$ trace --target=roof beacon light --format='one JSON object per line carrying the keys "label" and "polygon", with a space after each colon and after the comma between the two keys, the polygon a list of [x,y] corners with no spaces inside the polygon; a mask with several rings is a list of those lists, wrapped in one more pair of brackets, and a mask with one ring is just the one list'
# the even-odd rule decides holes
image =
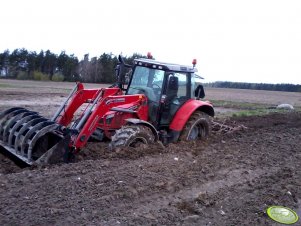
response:
{"label": "roof beacon light", "polygon": [[195,59],[194,58],[192,62],[193,66],[194,68],[197,63],[197,60]]}
{"label": "roof beacon light", "polygon": [[153,58],[151,52],[148,52],[147,54],[147,58],[150,59],[152,59]]}

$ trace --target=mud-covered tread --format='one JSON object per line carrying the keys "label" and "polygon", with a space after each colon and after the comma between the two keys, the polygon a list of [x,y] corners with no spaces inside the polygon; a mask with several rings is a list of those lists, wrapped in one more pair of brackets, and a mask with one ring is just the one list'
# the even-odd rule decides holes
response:
{"label": "mud-covered tread", "polygon": [[120,147],[129,147],[134,141],[135,140],[141,140],[141,142],[146,144],[153,143],[155,139],[155,138],[150,128],[147,127],[142,125],[126,125],[117,130],[115,134],[112,138],[110,145],[111,149],[117,148]]}
{"label": "mud-covered tread", "polygon": [[205,128],[205,136],[202,136],[198,138],[201,139],[206,139],[211,133],[211,123],[209,117],[209,115],[205,113],[200,111],[195,111],[190,117],[190,118],[185,125],[183,129],[179,138],[180,141],[188,140],[189,133],[191,129],[195,124],[196,123],[202,123]]}

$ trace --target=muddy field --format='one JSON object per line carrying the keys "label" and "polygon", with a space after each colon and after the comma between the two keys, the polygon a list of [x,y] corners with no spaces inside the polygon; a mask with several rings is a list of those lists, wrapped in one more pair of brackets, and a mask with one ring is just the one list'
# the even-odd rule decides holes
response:
{"label": "muddy field", "polygon": [[[165,148],[155,144],[151,147],[113,152],[106,148],[106,144],[90,143],[77,158],[75,163],[50,166],[39,168],[21,168],[5,156],[0,153],[0,225],[279,225],[268,218],[264,210],[271,205],[282,205],[295,209],[301,217],[301,112],[275,113],[260,117],[256,116],[229,119],[227,124],[234,126],[241,125],[247,128],[227,134],[214,134],[206,141],[201,142],[172,144]],[[24,106],[32,110],[36,110],[50,117],[72,87],[69,83],[65,85],[54,83],[17,83],[7,80],[0,80],[0,111],[12,106]],[[206,95],[220,101],[226,96],[224,91],[218,96],[219,90],[208,90]],[[301,98],[300,93],[290,97],[280,93],[279,96],[286,96],[284,101],[291,101],[300,106]],[[280,97],[274,99],[272,104],[276,104]],[[240,98],[244,95],[240,90]],[[234,95],[232,89],[229,95]],[[261,97],[265,94],[261,91]]]}

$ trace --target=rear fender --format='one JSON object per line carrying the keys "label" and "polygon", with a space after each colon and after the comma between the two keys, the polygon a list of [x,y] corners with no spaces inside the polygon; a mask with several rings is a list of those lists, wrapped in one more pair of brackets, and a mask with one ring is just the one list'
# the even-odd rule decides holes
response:
{"label": "rear fender", "polygon": [[158,132],[154,126],[148,122],[140,119],[132,118],[128,118],[127,120],[126,118],[127,124],[132,124],[141,125],[148,126],[146,127],[150,128],[154,135],[155,139],[155,141],[159,140],[159,137]]}
{"label": "rear fender", "polygon": [[209,102],[191,99],[192,100],[187,101],[177,112],[174,117],[171,123],[169,128],[172,130],[177,131],[181,131],[184,127],[186,123],[189,119],[192,114],[196,111],[201,111],[209,115],[210,116],[214,117],[214,111],[213,107]]}

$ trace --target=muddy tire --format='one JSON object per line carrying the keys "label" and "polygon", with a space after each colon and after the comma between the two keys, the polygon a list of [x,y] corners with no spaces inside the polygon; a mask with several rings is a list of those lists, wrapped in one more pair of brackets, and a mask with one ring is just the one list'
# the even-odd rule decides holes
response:
{"label": "muddy tire", "polygon": [[208,137],[211,133],[211,123],[209,117],[209,115],[203,112],[198,111],[194,113],[193,113],[190,118],[187,122],[183,130],[182,131],[179,139],[183,141],[184,140],[188,141],[191,140],[203,140],[208,138]]}
{"label": "muddy tire", "polygon": [[146,145],[154,142],[155,138],[150,128],[140,125],[126,125],[117,130],[115,134],[112,138],[110,145],[110,148],[113,149],[120,147],[138,147],[142,145]]}

